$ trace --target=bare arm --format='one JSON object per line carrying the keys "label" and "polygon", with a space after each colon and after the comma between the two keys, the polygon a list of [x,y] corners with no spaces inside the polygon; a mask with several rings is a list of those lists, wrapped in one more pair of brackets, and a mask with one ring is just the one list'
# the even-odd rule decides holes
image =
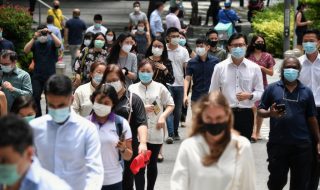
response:
{"label": "bare arm", "polygon": [[268,75],[270,76],[274,76],[272,75],[274,74],[273,67],[268,68],[261,66],[261,68],[262,72],[263,72]]}
{"label": "bare arm", "polygon": [[312,21],[301,22],[302,16],[303,15],[299,12],[297,15],[296,20],[296,25],[300,27],[302,26],[306,26],[312,23]]}
{"label": "bare arm", "polygon": [[33,38],[26,44],[24,48],[24,51],[27,55],[30,51],[31,53],[31,50],[35,41],[35,39],[39,36],[39,32],[35,32]]}

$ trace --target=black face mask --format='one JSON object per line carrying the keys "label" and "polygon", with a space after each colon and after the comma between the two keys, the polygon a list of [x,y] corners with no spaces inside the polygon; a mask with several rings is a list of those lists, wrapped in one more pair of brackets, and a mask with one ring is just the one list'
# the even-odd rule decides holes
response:
{"label": "black face mask", "polygon": [[202,128],[203,128],[204,131],[208,132],[212,135],[214,136],[218,135],[228,127],[228,125],[225,121],[225,123],[209,124],[211,123],[204,123]]}
{"label": "black face mask", "polygon": [[265,50],[266,46],[265,44],[255,44],[255,48],[258,50]]}
{"label": "black face mask", "polygon": [[54,5],[54,9],[59,9],[59,5]]}
{"label": "black face mask", "polygon": [[216,47],[218,42],[219,41],[210,41],[210,46],[212,47]]}

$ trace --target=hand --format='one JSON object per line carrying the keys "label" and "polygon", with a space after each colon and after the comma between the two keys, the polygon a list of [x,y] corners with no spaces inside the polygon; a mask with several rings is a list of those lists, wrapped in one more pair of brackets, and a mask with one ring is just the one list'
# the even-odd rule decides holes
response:
{"label": "hand", "polygon": [[320,141],[317,145],[317,153],[319,157],[320,155]]}
{"label": "hand", "polygon": [[122,152],[127,148],[126,145],[126,141],[119,141],[116,146],[116,148],[117,148]]}
{"label": "hand", "polygon": [[40,30],[34,33],[34,37],[39,37],[41,33]]}
{"label": "hand", "polygon": [[81,78],[79,74],[76,74],[75,78],[73,82],[73,85],[76,87],[80,86],[81,82]]}
{"label": "hand", "polygon": [[14,88],[10,82],[6,81],[4,83],[3,81],[2,87],[12,92],[14,91]]}
{"label": "hand", "polygon": [[145,108],[146,112],[149,113],[154,112],[154,105],[146,105]]}
{"label": "hand", "polygon": [[307,21],[307,25],[309,25],[313,24],[313,21]]}
{"label": "hand", "polygon": [[157,129],[160,129],[165,127],[166,120],[164,116],[161,115],[158,120],[157,127]]}
{"label": "hand", "polygon": [[189,96],[184,96],[183,105],[184,103],[185,108],[188,107],[189,102],[188,97]]}
{"label": "hand", "polygon": [[281,111],[276,109],[275,106],[276,108],[276,103],[272,104],[272,105],[270,109],[270,117],[278,118],[282,117],[285,113],[285,111]]}
{"label": "hand", "polygon": [[236,99],[237,97],[238,101],[242,101],[247,100],[251,97],[252,94],[247,92],[240,92],[236,94]]}
{"label": "hand", "polygon": [[138,149],[138,153],[141,154],[141,153],[146,154],[147,152],[147,147],[146,143],[140,143]]}
{"label": "hand", "polygon": [[158,69],[163,71],[167,69],[165,65],[163,64],[158,63],[154,65],[156,66],[155,67]]}

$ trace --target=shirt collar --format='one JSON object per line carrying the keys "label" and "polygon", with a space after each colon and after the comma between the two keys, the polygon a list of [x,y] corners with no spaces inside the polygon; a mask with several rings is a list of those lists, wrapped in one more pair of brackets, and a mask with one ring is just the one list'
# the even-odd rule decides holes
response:
{"label": "shirt collar", "polygon": [[[303,61],[304,60],[305,60],[309,62],[310,64],[311,62],[308,58],[306,54],[303,55],[304,57]],[[314,62],[314,63],[318,61],[320,61],[320,54],[319,51],[316,59]]]}
{"label": "shirt collar", "polygon": [[[107,122],[108,121],[115,122],[116,114],[113,112],[111,112],[108,116]],[[97,118],[96,120],[96,116],[93,112],[89,117],[89,120],[94,123],[98,123]]]}
{"label": "shirt collar", "polygon": [[[297,88],[302,89],[306,88],[305,87],[298,79],[298,83]],[[283,87],[284,89],[285,86],[283,81],[281,80],[279,80],[277,84],[279,86]]]}
{"label": "shirt collar", "polygon": [[[230,55],[227,59],[229,64],[234,66],[238,66],[234,64],[232,59]],[[248,62],[246,61],[248,61],[245,57],[242,62],[241,62],[239,66],[244,65],[242,66],[247,66]]]}
{"label": "shirt collar", "polygon": [[41,167],[39,161],[34,157],[32,162],[22,182],[22,186],[21,184],[22,189],[25,189],[22,187],[38,186],[39,182],[40,184],[41,174]]}

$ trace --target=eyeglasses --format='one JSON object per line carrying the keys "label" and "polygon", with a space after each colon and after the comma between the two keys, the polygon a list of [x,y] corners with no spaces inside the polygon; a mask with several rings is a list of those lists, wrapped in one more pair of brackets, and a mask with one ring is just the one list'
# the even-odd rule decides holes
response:
{"label": "eyeglasses", "polygon": [[285,90],[283,90],[283,100],[291,102],[299,102],[300,93],[298,91],[298,95],[296,100],[288,99],[285,95]]}
{"label": "eyeglasses", "polygon": [[244,44],[230,44],[230,46],[235,48],[238,47],[245,47],[247,45],[243,43]]}

